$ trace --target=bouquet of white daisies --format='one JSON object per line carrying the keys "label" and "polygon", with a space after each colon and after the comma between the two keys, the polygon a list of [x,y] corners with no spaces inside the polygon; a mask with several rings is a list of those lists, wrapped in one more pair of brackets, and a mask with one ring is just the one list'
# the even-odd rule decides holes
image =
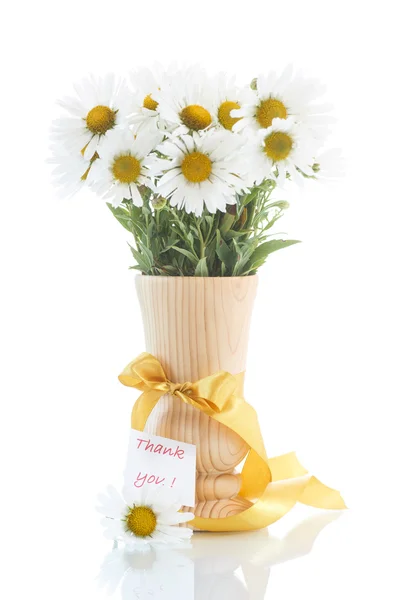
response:
{"label": "bouquet of white daisies", "polygon": [[142,69],[132,73],[126,82],[111,75],[100,79],[90,77],[75,87],[76,95],[59,102],[68,115],[55,121],[51,129],[55,181],[69,196],[86,185],[106,201],[113,215],[134,236],[130,245],[136,263],[134,268],[147,275],[196,276],[242,276],[255,274],[270,253],[293,244],[297,240],[275,239],[271,229],[289,205],[272,197],[275,188],[284,186],[289,179],[300,184],[305,178],[326,179],[341,173],[341,162],[337,151],[323,149],[331,120],[328,107],[317,101],[324,91],[318,82],[295,75],[289,67],[279,77],[274,73],[259,76],[245,87],[238,86],[234,79],[222,74],[210,77],[200,68],[158,69]]}

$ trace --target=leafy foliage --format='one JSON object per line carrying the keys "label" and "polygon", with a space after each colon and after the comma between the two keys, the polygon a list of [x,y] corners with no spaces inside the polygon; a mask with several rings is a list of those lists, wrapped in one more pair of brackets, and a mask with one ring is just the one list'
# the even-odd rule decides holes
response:
{"label": "leafy foliage", "polygon": [[240,276],[254,275],[271,253],[297,243],[297,240],[272,239],[270,230],[281,217],[288,204],[284,201],[270,201],[271,194],[275,187],[274,180],[267,180],[261,185],[253,188],[250,193],[239,198],[236,205],[230,206],[225,214],[219,211],[215,214],[204,213],[200,218],[177,209],[158,198],[147,188],[142,188],[143,207],[139,208],[126,199],[121,207],[115,208],[108,204],[111,211],[120,224],[133,235],[135,244],[130,247],[136,263],[132,268],[146,275],[161,276],[195,276],[199,277]]}

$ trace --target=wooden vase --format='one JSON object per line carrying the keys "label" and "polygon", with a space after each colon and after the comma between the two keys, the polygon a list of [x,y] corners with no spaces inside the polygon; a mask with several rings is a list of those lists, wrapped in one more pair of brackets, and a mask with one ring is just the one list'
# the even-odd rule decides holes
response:
{"label": "wooden vase", "polygon": [[[142,313],[145,335],[146,351],[154,355],[161,363],[169,379],[175,383],[192,382],[222,370],[235,374],[245,371],[250,321],[258,280],[256,276],[217,278],[136,276],[136,286]],[[238,514],[252,503],[237,496],[241,486],[241,478],[235,469],[248,453],[249,447],[237,434],[190,405],[183,403],[179,398],[166,394],[160,400],[148,419],[145,431],[157,435],[197,445],[196,505],[194,511],[196,516],[206,518],[221,518]]]}

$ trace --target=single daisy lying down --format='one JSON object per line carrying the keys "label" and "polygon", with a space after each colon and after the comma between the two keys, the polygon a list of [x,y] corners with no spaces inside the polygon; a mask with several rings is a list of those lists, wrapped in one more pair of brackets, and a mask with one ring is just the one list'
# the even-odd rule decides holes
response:
{"label": "single daisy lying down", "polygon": [[178,527],[179,524],[188,522],[194,518],[193,513],[180,513],[181,504],[171,504],[170,500],[166,501],[159,492],[152,490],[141,491],[139,497],[137,490],[124,488],[122,497],[113,486],[108,486],[105,493],[98,495],[99,505],[96,509],[106,517],[101,521],[105,528],[104,535],[109,539],[123,542],[128,550],[138,549],[147,545],[168,544],[179,544],[189,539],[192,535],[192,530],[186,527]]}

